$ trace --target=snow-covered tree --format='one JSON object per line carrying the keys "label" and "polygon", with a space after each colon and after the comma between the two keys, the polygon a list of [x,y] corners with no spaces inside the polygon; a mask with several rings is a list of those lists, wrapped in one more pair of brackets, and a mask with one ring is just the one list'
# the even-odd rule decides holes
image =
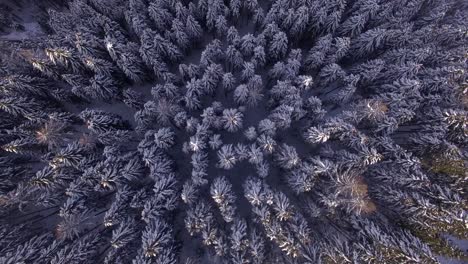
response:
{"label": "snow-covered tree", "polygon": [[218,165],[219,167],[227,170],[232,169],[237,162],[237,156],[232,145],[230,144],[226,144],[228,145],[223,145],[220,150],[219,149],[217,153],[218,157]]}
{"label": "snow-covered tree", "polygon": [[288,40],[287,35],[283,32],[279,32],[274,35],[269,47],[269,55],[271,56],[272,60],[277,60],[281,59],[285,56],[288,49]]}
{"label": "snow-covered tree", "polygon": [[243,113],[236,109],[225,109],[223,112],[222,120],[224,129],[225,129],[230,132],[235,132],[242,128],[243,120]]}
{"label": "snow-covered tree", "polygon": [[217,205],[220,210],[224,220],[228,223],[233,221],[235,217],[236,210],[235,203],[236,198],[232,190],[232,186],[225,177],[222,176],[215,179],[212,184],[210,188],[210,194],[214,201]]}

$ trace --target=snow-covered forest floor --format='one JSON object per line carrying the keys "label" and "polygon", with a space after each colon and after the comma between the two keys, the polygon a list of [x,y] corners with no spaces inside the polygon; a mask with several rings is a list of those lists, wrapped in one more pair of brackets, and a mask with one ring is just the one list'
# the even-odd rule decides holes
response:
{"label": "snow-covered forest floor", "polygon": [[[17,20],[15,22],[22,26],[21,28],[15,29],[10,29],[6,32],[0,35],[1,40],[13,41],[32,40],[39,38],[44,36],[45,34],[39,23],[35,17],[39,15],[39,10],[37,10],[37,6],[31,3],[25,3],[20,6],[11,6],[12,10]],[[6,1],[7,3],[10,1]]]}

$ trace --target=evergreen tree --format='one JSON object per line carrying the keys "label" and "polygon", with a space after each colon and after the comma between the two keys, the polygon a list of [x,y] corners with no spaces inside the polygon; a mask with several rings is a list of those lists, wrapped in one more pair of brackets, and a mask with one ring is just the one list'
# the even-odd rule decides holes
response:
{"label": "evergreen tree", "polygon": [[155,143],[158,148],[167,149],[174,145],[174,132],[172,132],[170,128],[162,128],[158,130],[154,136],[155,140],[154,138]]}
{"label": "evergreen tree", "polygon": [[243,113],[235,109],[225,109],[223,112],[222,120],[224,124],[223,126],[227,131],[231,132],[235,132],[239,130],[242,126]]}
{"label": "evergreen tree", "polygon": [[226,222],[232,222],[235,216],[235,197],[232,192],[232,186],[226,179],[222,176],[215,179],[212,184],[210,188],[210,193],[213,199],[219,208],[223,217]]}
{"label": "evergreen tree", "polygon": [[219,161],[218,160],[218,165],[219,167],[227,170],[232,169],[237,162],[236,154],[231,144],[227,144],[229,145],[223,145],[219,151],[217,152]]}
{"label": "evergreen tree", "polygon": [[273,60],[277,60],[281,59],[285,56],[288,49],[288,40],[287,35],[283,32],[279,32],[274,35],[269,47],[269,53],[272,59]]}
{"label": "evergreen tree", "polygon": [[288,169],[294,168],[300,164],[300,159],[294,147],[290,146],[286,144],[283,144],[279,149],[276,155],[276,159],[281,167]]}

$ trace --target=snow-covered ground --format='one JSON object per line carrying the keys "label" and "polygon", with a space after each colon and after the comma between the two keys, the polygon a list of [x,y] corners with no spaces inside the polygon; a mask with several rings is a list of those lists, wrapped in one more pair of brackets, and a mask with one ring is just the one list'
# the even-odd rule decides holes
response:
{"label": "snow-covered ground", "polygon": [[17,41],[33,39],[44,35],[44,33],[40,26],[37,22],[25,22],[21,24],[25,27],[23,31],[14,31],[9,33],[5,35],[0,35],[0,40],[17,40]]}
{"label": "snow-covered ground", "polygon": [[9,5],[13,10],[14,15],[19,19],[18,23],[22,25],[25,28],[21,30],[14,30],[4,34],[0,34],[0,40],[20,41],[33,39],[46,35],[38,22],[37,16],[39,15],[39,11],[37,5],[32,1],[22,1],[21,7]]}

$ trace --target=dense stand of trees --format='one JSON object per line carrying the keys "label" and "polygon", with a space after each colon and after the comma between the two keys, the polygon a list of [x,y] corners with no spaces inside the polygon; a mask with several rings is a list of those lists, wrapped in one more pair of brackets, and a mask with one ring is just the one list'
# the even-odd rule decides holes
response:
{"label": "dense stand of trees", "polygon": [[[467,188],[468,98],[466,65],[468,40],[467,3],[459,0],[277,0],[271,1],[241,0],[70,0],[64,11],[48,10],[49,36],[32,43],[13,43],[16,54],[0,58],[0,263],[187,263],[438,263],[438,255],[467,258],[443,236],[449,234],[467,240]],[[0,12],[0,32],[5,19]]]}

